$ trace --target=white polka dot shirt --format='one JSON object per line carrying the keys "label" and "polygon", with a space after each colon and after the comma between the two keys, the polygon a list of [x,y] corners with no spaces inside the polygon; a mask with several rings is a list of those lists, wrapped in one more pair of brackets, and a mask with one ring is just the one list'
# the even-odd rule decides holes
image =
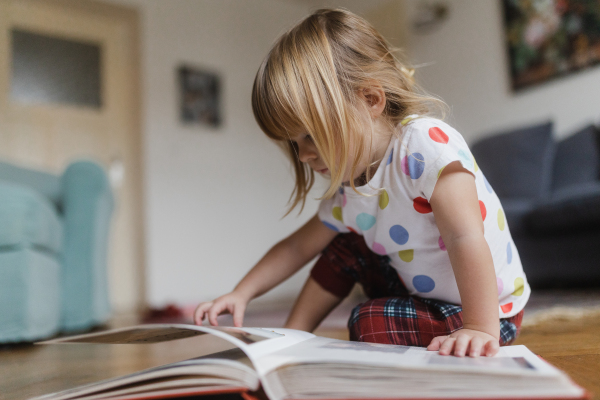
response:
{"label": "white polka dot shirt", "polygon": [[484,235],[492,254],[497,280],[500,318],[507,318],[517,314],[523,309],[530,295],[530,291],[517,250],[511,237],[499,199],[477,165],[462,136],[454,129],[442,121],[431,118],[412,116],[404,120],[398,129],[398,135],[392,139],[386,151],[386,155],[368,184],[357,188],[360,192],[371,196],[363,196],[356,193],[349,187],[343,187],[330,199],[322,200],[319,209],[319,217],[328,228],[341,232],[354,232],[363,236],[368,247],[376,253],[389,256],[393,266],[412,295],[439,300],[454,304],[462,304],[449,257],[434,218],[429,202],[440,173],[447,164],[457,161],[474,175],[484,227]]}

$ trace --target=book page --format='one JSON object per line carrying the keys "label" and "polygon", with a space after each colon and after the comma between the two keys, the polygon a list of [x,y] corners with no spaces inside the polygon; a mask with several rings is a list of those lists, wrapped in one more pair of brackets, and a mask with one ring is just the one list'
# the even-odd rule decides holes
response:
{"label": "book page", "polygon": [[443,356],[423,348],[359,342],[350,342],[317,337],[260,358],[256,364],[265,392],[271,400],[282,400],[288,398],[309,400],[314,399],[417,398],[482,398],[495,397],[499,392],[508,397],[551,397],[556,395],[578,399],[584,391],[571,383],[566,375],[537,357],[524,346],[502,347],[496,356],[472,358],[468,357]]}
{"label": "book page", "polygon": [[224,390],[257,390],[260,384],[258,376],[246,354],[239,347],[222,352],[143,370],[135,373],[105,380],[38,397],[31,400],[67,400],[73,398],[84,398],[90,400],[107,396],[157,390],[169,390],[188,388],[193,385],[199,393],[219,389]]}
{"label": "book page", "polygon": [[253,361],[265,355],[285,348],[315,337],[312,333],[295,330],[279,328],[247,328],[225,327],[214,327],[180,324],[148,324],[61,338],[35,343],[38,344],[79,343],[119,344],[143,344],[156,343],[186,338],[201,335],[210,334],[226,340],[242,350]]}
{"label": "book page", "polygon": [[206,327],[193,325],[179,324],[147,324],[80,335],[66,337],[39,342],[36,344],[75,343],[129,344],[143,344],[156,343],[207,334],[212,334],[227,339],[233,338],[240,341],[244,344],[251,344],[270,339],[282,336],[283,335],[267,330],[254,330],[248,333],[244,328],[224,327]]}
{"label": "book page", "polygon": [[308,363],[348,364],[360,366],[385,366],[397,368],[404,368],[428,370],[469,371],[480,374],[551,375],[560,374],[557,370],[542,361],[524,346],[502,347],[496,356],[472,358],[468,357],[442,356],[435,352],[427,351],[426,348],[358,342],[351,342],[319,337],[315,337],[297,345],[267,355],[259,359],[255,364],[257,370],[261,376],[284,365]]}

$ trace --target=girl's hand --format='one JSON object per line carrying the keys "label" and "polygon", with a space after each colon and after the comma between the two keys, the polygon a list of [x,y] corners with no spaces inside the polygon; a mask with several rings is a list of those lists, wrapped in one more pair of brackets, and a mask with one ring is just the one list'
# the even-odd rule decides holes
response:
{"label": "girl's hand", "polygon": [[481,331],[464,328],[454,332],[448,336],[440,336],[433,339],[426,350],[435,351],[439,351],[439,355],[448,355],[453,354],[458,357],[464,357],[467,353],[471,357],[486,356],[490,357],[495,355],[499,350],[499,342],[497,338],[487,333]]}
{"label": "girl's hand", "polygon": [[197,325],[201,325],[206,316],[211,325],[218,327],[217,316],[224,313],[229,313],[233,315],[234,326],[238,327],[242,327],[244,313],[249,300],[248,298],[235,291],[234,291],[216,299],[211,302],[200,303],[197,307],[194,313],[194,323]]}

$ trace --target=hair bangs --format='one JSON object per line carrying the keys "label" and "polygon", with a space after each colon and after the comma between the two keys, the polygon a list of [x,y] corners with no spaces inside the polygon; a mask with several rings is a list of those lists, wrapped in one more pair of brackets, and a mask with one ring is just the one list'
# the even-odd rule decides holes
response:
{"label": "hair bangs", "polygon": [[307,106],[305,101],[306,97],[298,89],[300,85],[300,81],[297,77],[295,69],[292,65],[283,62],[281,52],[278,47],[274,47],[261,65],[255,79],[252,94],[252,107],[256,121],[265,134],[270,138],[277,141],[290,140],[290,136],[302,132],[310,133],[311,129],[305,117]]}

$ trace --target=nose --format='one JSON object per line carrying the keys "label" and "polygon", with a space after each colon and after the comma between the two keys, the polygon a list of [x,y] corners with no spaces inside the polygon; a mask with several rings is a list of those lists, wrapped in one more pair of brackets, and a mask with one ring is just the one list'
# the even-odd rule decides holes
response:
{"label": "nose", "polygon": [[304,163],[308,163],[309,161],[314,160],[318,158],[318,154],[315,145],[311,143],[309,144],[298,144],[298,156],[300,161]]}

